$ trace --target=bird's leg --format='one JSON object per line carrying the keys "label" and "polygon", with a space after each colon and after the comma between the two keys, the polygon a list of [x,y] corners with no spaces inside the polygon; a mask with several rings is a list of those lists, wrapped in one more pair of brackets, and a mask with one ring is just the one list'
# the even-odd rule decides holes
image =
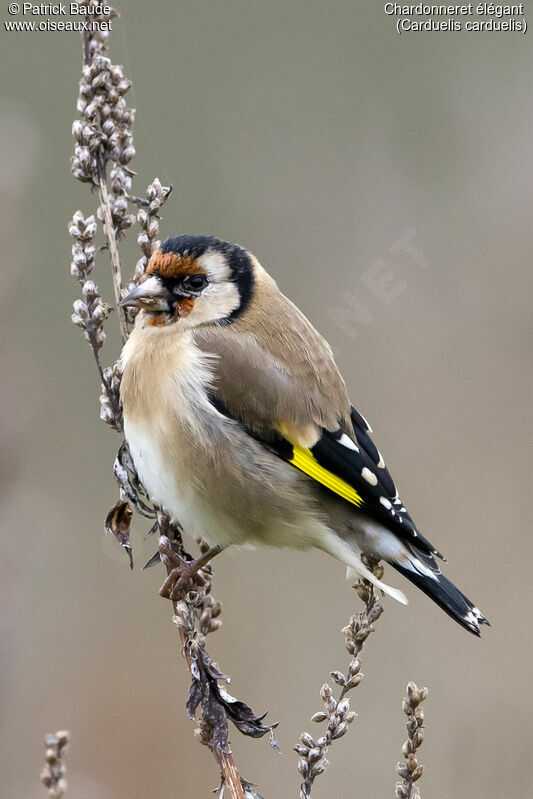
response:
{"label": "bird's leg", "polygon": [[170,570],[159,592],[162,597],[177,600],[193,589],[196,582],[198,588],[205,584],[205,580],[198,572],[204,568],[214,557],[222,551],[223,547],[219,545],[210,548],[197,558],[189,561],[186,560],[173,550],[170,541],[163,535],[160,540],[159,549],[163,561]]}
{"label": "bird's leg", "polygon": [[224,550],[222,546],[217,544],[206,551],[199,557],[191,561],[185,561],[184,564],[186,570],[190,576],[202,569],[218,554]]}

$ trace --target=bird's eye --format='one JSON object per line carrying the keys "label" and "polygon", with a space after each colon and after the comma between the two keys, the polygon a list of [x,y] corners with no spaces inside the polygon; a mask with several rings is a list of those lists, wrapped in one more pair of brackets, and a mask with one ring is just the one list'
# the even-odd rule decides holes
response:
{"label": "bird's eye", "polygon": [[202,290],[209,283],[206,277],[202,275],[192,275],[184,278],[182,284],[185,289],[190,290],[197,292]]}

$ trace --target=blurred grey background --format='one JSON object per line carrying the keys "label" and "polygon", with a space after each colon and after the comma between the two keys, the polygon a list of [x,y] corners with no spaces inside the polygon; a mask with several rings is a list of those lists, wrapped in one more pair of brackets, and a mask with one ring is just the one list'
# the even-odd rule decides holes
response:
{"label": "blurred grey background", "polygon": [[[515,33],[415,33],[399,36],[379,3],[217,0],[149,3],[130,0],[113,26],[110,54],[132,77],[139,193],[156,175],[175,189],[163,213],[162,235],[206,232],[250,247],[333,345],[356,406],[369,417],[380,446],[421,529],[448,555],[448,575],[478,603],[493,624],[478,642],[395,574],[387,575],[411,597],[408,609],[386,600],[386,612],[364,654],[365,681],[353,692],[354,726],[330,752],[331,769],[317,784],[316,797],[392,796],[405,731],[401,700],[409,678],[429,687],[422,796],[445,799],[455,794],[475,799],[532,795],[531,603],[528,444],[531,427],[527,307],[531,298],[533,62],[530,37]],[[0,114],[2,254],[1,421],[2,515],[1,596],[1,794],[8,799],[37,799],[45,794],[38,782],[44,732],[69,728],[69,797],[99,799],[169,796],[201,799],[218,783],[213,760],[195,741],[183,708],[188,682],[168,604],[158,597],[161,569],[139,570],[155,548],[141,519],[134,523],[136,569],[131,573],[122,550],[103,534],[102,518],[117,496],[111,468],[119,439],[98,420],[98,380],[89,349],[68,318],[78,289],[69,274],[70,244],[66,225],[76,208],[91,213],[97,200],[70,176],[71,133],[80,66],[80,40],[76,33],[7,33],[2,29],[2,80]],[[233,677],[232,690],[279,724],[280,754],[231,732],[241,772],[268,798],[298,796],[295,742],[321,704],[318,693],[330,670],[348,664],[341,629],[359,604],[340,565],[320,554],[236,550],[216,559],[215,595],[222,601],[224,625],[209,643],[213,656]],[[122,249],[125,265],[132,268],[138,256],[132,236]],[[106,257],[101,257],[95,279],[109,293]],[[103,353],[110,363],[118,353],[112,337]]]}

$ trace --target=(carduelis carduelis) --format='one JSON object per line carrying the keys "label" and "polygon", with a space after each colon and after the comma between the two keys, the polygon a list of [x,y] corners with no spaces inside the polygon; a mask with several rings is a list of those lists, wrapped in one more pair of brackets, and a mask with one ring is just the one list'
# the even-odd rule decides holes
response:
{"label": "(carduelis carduelis)", "polygon": [[443,557],[418,530],[403,504],[383,459],[370,438],[371,429],[362,415],[351,406],[345,385],[328,344],[293,303],[285,297],[255,257],[244,248],[213,237],[183,235],[167,239],[151,256],[145,281],[122,300],[124,305],[140,307],[133,331],[123,349],[121,394],[125,434],[138,474],[152,501],[166,509],[192,535],[204,537],[218,548],[242,544],[324,550],[401,602],[407,602],[402,592],[378,581],[360,559],[364,553],[383,559],[423,591],[465,628],[479,636],[479,624],[488,623],[480,610],[441,573],[435,558]]}

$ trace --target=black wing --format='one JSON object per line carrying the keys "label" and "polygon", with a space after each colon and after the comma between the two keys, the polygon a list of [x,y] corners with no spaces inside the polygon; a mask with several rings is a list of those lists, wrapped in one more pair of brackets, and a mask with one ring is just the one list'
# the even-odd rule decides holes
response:
{"label": "black wing", "polygon": [[230,414],[220,398],[211,395],[211,402],[223,414],[240,422],[249,434],[281,458],[294,466],[343,499],[374,518],[403,539],[413,544],[428,567],[438,573],[438,568],[433,557],[444,558],[420,532],[399,497],[396,487],[380,453],[370,438],[371,429],[363,416],[352,407],[351,419],[356,439],[355,444],[342,429],[332,432],[322,429],[322,435],[315,445],[308,449],[284,439],[276,430],[266,439]]}
{"label": "black wing", "polygon": [[309,451],[320,465],[353,487],[362,499],[361,509],[383,523],[395,533],[406,540],[410,540],[429,555],[427,565],[434,567],[433,555],[443,559],[442,554],[421,534],[401,500],[394,482],[379,451],[370,437],[371,429],[364,417],[352,407],[351,415],[356,441],[355,445],[349,437],[340,430],[333,433],[324,430],[321,438]]}

